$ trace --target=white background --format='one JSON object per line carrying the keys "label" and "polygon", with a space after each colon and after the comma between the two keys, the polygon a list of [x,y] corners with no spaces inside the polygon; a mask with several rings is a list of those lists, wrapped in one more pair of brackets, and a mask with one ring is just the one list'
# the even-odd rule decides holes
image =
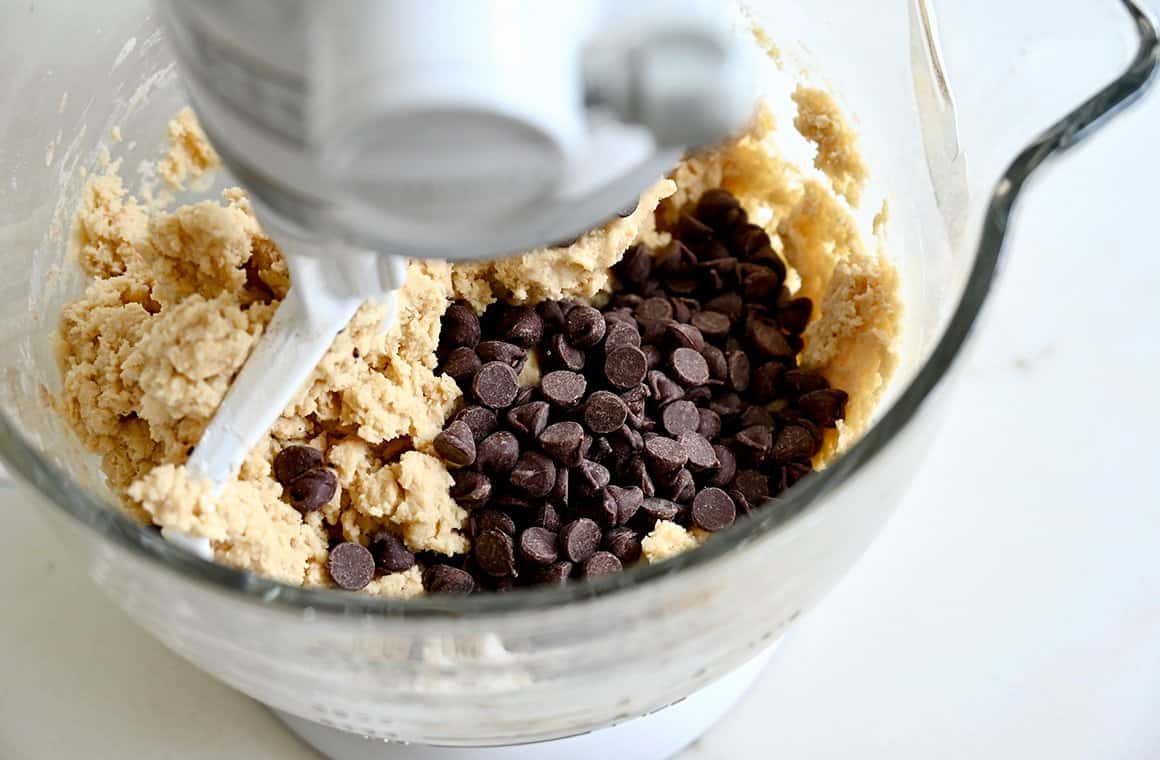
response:
{"label": "white background", "polygon": [[[1040,178],[1020,210],[1003,275],[941,436],[906,502],[876,544],[837,590],[797,625],[776,660],[741,707],[687,752],[685,760],[705,758],[1160,758],[1160,459],[1156,431],[1160,426],[1160,192],[1160,95],[1155,97]],[[164,650],[101,597],[15,492],[0,493],[0,658],[0,759],[231,758],[301,760],[317,757],[294,741],[261,707],[227,689]]]}

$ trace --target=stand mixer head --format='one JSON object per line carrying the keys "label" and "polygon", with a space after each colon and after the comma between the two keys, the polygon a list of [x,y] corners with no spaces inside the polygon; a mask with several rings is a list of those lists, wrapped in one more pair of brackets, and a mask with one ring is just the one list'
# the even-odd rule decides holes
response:
{"label": "stand mixer head", "polygon": [[292,230],[394,255],[446,259],[485,258],[526,250],[597,227],[630,202],[689,146],[715,142],[742,125],[752,106],[751,71],[729,28],[725,4],[719,0],[680,3],[679,13],[664,1],[541,3],[525,0],[488,0],[466,3],[453,0],[351,0],[336,4],[297,0],[162,0],[161,5],[192,101],[217,150],[266,211]]}
{"label": "stand mixer head", "polygon": [[527,0],[425,0],[354,0],[333,4],[304,0],[158,0],[194,107],[225,163],[250,192],[257,214],[286,257],[293,286],[186,464],[193,475],[221,485],[234,477],[245,457],[291,400],[362,303],[373,298],[389,306],[384,331],[392,323],[395,294],[405,278],[405,258],[482,259],[541,247],[599,226],[636,200],[641,190],[668,171],[688,148],[717,141],[742,127],[752,108],[751,66],[730,27],[722,0],[681,3],[679,13],[664,1],[544,3]]}

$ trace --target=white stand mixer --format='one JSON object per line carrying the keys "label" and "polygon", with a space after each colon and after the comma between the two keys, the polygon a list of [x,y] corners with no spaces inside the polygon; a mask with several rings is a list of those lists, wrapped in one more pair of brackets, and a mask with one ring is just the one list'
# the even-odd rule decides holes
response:
{"label": "white stand mixer", "polygon": [[[284,253],[294,284],[187,462],[192,474],[221,486],[233,479],[246,456],[303,386],[331,344],[364,301],[377,300],[389,306],[385,330],[394,319],[394,295],[405,279],[405,258],[480,259],[528,250],[582,234],[635,203],[640,191],[668,171],[688,147],[717,142],[742,126],[753,104],[752,67],[731,29],[723,1],[544,2],[522,0],[159,0],[195,110],[223,160],[250,192],[262,224]],[[703,720],[684,718],[653,727],[664,711],[597,734],[528,748],[460,749],[390,748],[285,715],[293,730],[333,757],[493,757],[511,750],[520,757],[591,756],[594,746],[620,757],[652,757],[652,749],[681,746],[704,730]],[[757,666],[715,697],[703,691],[699,716],[715,718],[749,685]],[[209,542],[167,532],[167,538],[209,557]]]}
{"label": "white stand mixer", "polygon": [[729,27],[725,4],[711,0],[673,4],[660,1],[549,3],[526,0],[347,0],[335,4],[302,0],[159,0],[194,105],[213,144],[251,193],[261,221],[285,253],[294,284],[188,463],[194,474],[220,484],[234,477],[242,461],[308,378],[334,338],[365,299],[391,302],[405,275],[404,258],[481,259],[528,250],[596,228],[637,199],[640,190],[665,173],[688,147],[715,142],[742,126],[752,106],[751,68]]}

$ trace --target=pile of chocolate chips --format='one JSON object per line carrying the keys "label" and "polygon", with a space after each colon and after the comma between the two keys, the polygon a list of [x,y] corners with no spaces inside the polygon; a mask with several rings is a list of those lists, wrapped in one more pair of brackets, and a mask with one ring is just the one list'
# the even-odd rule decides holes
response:
{"label": "pile of chocolate chips", "polygon": [[[400,538],[384,530],[373,536],[368,548],[356,542],[341,541],[341,531],[336,529],[334,533],[338,540],[331,546],[328,561],[328,570],[336,585],[346,590],[358,590],[367,586],[377,573],[392,573],[405,571],[414,565],[416,560]],[[278,452],[273,461],[273,472],[276,480],[284,486],[283,495],[294,508],[304,514],[320,509],[332,499],[337,489],[337,478],[334,472],[325,466],[322,452],[312,447],[303,445],[290,445]]]}
{"label": "pile of chocolate chips", "polygon": [[[655,252],[638,245],[628,250],[614,271],[621,287],[602,311],[580,302],[543,302],[536,307],[495,305],[479,318],[467,304],[452,303],[442,320],[440,370],[456,379],[468,402],[435,440],[436,449],[454,471],[453,497],[470,512],[471,553],[456,565],[437,561],[428,567],[423,581],[430,592],[493,590],[614,573],[640,558],[642,538],[662,519],[712,532],[721,530],[811,472],[811,458],[822,448],[822,432],[844,416],[847,394],[795,365],[813,306],[807,298],[792,298],[784,286],[786,269],[761,227],[748,223],[746,213],[730,193],[712,189],[670,231],[674,241]],[[543,375],[538,386],[521,388],[517,378],[531,351],[536,351]]]}

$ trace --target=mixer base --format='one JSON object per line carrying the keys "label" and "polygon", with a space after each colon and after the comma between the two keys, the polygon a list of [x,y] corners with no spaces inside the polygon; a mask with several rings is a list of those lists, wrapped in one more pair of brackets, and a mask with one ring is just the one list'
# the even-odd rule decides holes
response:
{"label": "mixer base", "polygon": [[777,647],[777,643],[741,667],[681,701],[645,716],[592,732],[545,742],[494,747],[451,747],[387,742],[332,728],[275,710],[275,714],[291,731],[330,760],[588,760],[601,757],[614,757],[620,760],[663,760],[671,757],[706,732],[742,698],[768,663]]}

